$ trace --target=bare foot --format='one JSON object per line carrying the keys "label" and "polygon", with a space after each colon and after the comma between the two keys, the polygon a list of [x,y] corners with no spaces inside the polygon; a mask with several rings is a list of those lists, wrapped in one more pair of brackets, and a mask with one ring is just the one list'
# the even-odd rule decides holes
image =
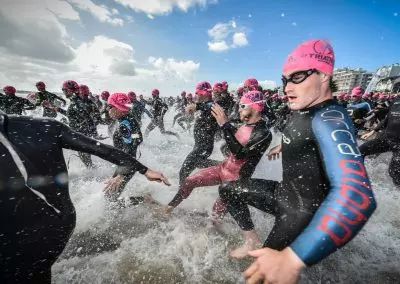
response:
{"label": "bare foot", "polygon": [[243,246],[236,249],[231,252],[230,255],[232,258],[241,259],[242,259],[248,256],[248,252],[254,250],[258,249],[262,247],[262,244],[259,242],[246,242]]}

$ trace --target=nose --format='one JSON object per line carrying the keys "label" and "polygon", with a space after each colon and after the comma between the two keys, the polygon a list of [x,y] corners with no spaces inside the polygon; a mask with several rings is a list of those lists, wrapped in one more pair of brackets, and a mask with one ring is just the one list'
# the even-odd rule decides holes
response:
{"label": "nose", "polygon": [[293,92],[294,88],[295,83],[294,85],[292,82],[288,82],[286,86],[285,86],[283,91],[287,94],[289,94]]}

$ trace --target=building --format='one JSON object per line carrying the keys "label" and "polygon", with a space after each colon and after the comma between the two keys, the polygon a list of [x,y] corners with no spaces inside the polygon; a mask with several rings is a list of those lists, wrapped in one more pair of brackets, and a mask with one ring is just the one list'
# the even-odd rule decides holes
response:
{"label": "building", "polygon": [[336,84],[339,90],[333,94],[335,95],[341,93],[351,93],[352,89],[358,86],[360,86],[366,89],[373,76],[373,74],[366,71],[360,68],[356,69],[346,68],[339,69],[335,69],[334,72],[333,80]]}
{"label": "building", "polygon": [[396,63],[389,66],[384,66],[378,69],[376,73],[370,83],[367,89],[368,91],[381,92],[385,92],[396,93],[400,92],[400,64]]}

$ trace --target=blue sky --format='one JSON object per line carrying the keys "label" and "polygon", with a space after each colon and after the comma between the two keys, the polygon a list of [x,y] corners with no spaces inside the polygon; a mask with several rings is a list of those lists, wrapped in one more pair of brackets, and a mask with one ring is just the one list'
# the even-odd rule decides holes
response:
{"label": "blue sky", "polygon": [[[236,85],[249,77],[254,77],[260,80],[271,80],[280,84],[281,69],[288,53],[300,43],[311,39],[320,38],[330,41],[336,51],[336,67],[360,67],[374,72],[379,66],[400,62],[400,1],[357,0],[297,1],[284,0],[280,1],[200,0],[179,0],[189,4],[186,12],[171,4],[172,12],[164,13],[157,11],[151,14],[151,7],[140,7],[136,10],[135,0],[131,1],[131,8],[122,5],[130,0],[85,0],[100,6],[105,5],[109,10],[114,9],[119,10],[114,16],[123,19],[123,25],[112,25],[106,22],[102,22],[90,12],[80,9],[76,5],[77,0],[67,0],[79,14],[79,21],[59,19],[68,32],[71,47],[76,49],[84,43],[88,43],[96,36],[101,35],[133,47],[134,66],[137,70],[149,68],[149,57],[162,58],[165,62],[169,57],[180,62],[192,61],[199,65],[190,80],[176,77],[170,82],[175,88],[188,88],[195,85],[197,81],[208,80],[213,82],[225,80]],[[217,39],[210,36],[208,31],[219,23],[224,24],[230,29],[227,36]],[[214,43],[225,39],[227,50],[220,52],[210,51],[208,43]],[[245,42],[232,48],[232,37],[235,32],[244,34]],[[202,1],[208,4],[200,6],[192,3]],[[155,6],[161,0],[152,0]],[[164,0],[171,3],[179,1]],[[169,84],[164,79],[163,85]]]}

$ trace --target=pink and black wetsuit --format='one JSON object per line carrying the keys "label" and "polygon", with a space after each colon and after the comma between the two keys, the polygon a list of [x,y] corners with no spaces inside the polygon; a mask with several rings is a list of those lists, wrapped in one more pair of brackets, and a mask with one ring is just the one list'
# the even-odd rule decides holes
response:
{"label": "pink and black wetsuit", "polygon": [[179,205],[184,199],[188,198],[194,188],[198,187],[220,185],[229,186],[229,184],[236,181],[249,179],[253,173],[256,166],[272,140],[272,136],[264,121],[261,120],[255,124],[242,126],[238,129],[228,123],[222,126],[223,133],[231,153],[225,161],[216,166],[204,169],[186,179],[184,183],[180,186],[179,190],[169,205],[175,207]]}

